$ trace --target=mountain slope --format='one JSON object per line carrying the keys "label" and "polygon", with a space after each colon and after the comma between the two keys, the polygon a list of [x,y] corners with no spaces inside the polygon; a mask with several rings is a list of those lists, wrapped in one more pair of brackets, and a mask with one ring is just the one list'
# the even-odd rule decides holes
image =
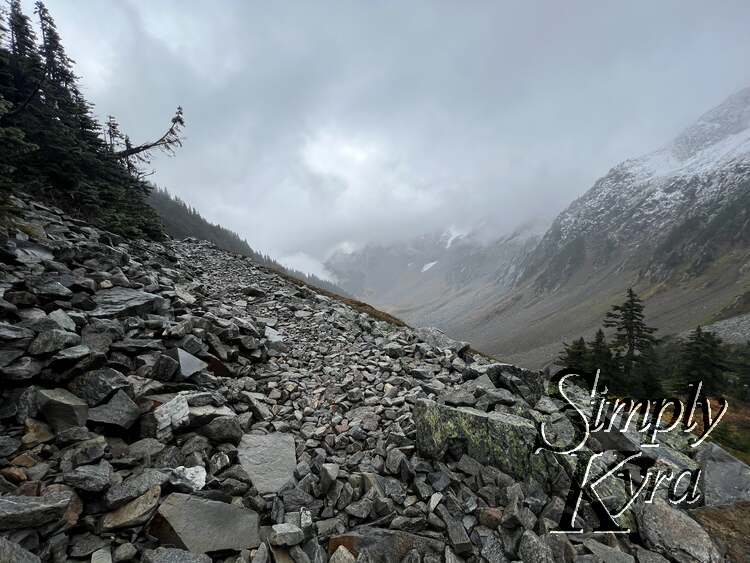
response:
{"label": "mountain slope", "polygon": [[[750,288],[750,87],[735,94],[702,117],[667,145],[647,155],[619,164],[557,217],[538,245],[525,259],[520,283],[489,305],[482,317],[469,319],[451,329],[478,337],[487,350],[538,365],[551,360],[560,340],[593,331],[610,305],[619,300],[627,287],[634,286],[646,299],[650,321],[666,333],[676,332],[735,313]],[[508,329],[517,326],[528,326],[523,331]]]}
{"label": "mountain slope", "polygon": [[[486,246],[460,239],[444,252],[409,252],[414,245],[384,249],[371,248],[345,257],[337,257],[328,264],[347,289],[417,324],[435,324],[455,337],[473,341],[482,350],[526,365],[541,366],[553,361],[563,340],[592,333],[612,304],[621,301],[626,289],[633,286],[646,300],[649,319],[663,334],[681,331],[750,311],[750,87],[737,93],[701,117],[669,143],[655,151],[617,165],[557,217],[541,237],[517,235]],[[425,273],[418,270],[435,261]]]}

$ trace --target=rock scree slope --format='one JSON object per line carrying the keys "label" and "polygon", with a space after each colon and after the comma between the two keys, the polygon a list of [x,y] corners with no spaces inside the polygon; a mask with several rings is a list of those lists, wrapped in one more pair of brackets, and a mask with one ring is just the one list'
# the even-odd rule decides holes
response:
{"label": "rock scree slope", "polygon": [[[539,422],[546,421],[559,441],[572,438],[574,420],[560,399],[549,395],[543,374],[492,361],[434,329],[414,329],[376,318],[341,300],[198,240],[155,242],[126,240],[66,216],[58,210],[23,198],[13,200],[19,211],[0,243],[0,561],[183,562],[373,562],[721,561],[724,556],[746,561],[750,469],[713,444],[694,455],[683,439],[649,452],[648,465],[676,470],[701,468],[708,484],[707,506],[686,510],[667,503],[659,492],[654,503],[636,503],[621,519],[632,530],[629,535],[591,534],[598,521],[592,506],[584,500],[580,513],[584,534],[556,534],[574,473],[573,458],[535,452]],[[579,459],[611,459],[612,449],[637,446],[638,435],[612,434],[579,452]],[[615,476],[603,485],[605,504],[621,506],[628,497],[627,483]],[[575,395],[585,404],[585,390]]]}

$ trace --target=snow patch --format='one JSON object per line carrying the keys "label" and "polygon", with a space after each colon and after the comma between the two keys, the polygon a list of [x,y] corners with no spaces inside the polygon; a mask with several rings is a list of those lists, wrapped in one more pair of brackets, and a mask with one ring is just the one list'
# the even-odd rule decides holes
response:
{"label": "snow patch", "polygon": [[421,272],[423,273],[427,271],[432,268],[436,263],[437,265],[437,261],[435,261],[427,263],[422,267]]}

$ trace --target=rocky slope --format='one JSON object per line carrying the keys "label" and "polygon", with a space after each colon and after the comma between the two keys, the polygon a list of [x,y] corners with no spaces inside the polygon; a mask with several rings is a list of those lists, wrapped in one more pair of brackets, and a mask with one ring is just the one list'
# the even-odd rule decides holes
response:
{"label": "rocky slope", "polygon": [[[195,240],[159,244],[118,238],[30,201],[15,200],[21,212],[2,241],[0,319],[0,561],[196,563],[223,562],[491,562],[614,561],[631,562],[747,560],[749,468],[713,445],[693,452],[682,438],[649,452],[647,466],[702,470],[701,500],[688,511],[674,507],[659,494],[653,504],[637,503],[622,516],[632,534],[591,534],[598,518],[587,501],[580,506],[585,534],[555,534],[573,475],[572,458],[536,452],[539,422],[550,424],[557,441],[569,438],[574,427],[561,400],[546,395],[543,374],[473,356],[468,347],[433,329],[416,330],[385,322],[237,256]],[[614,433],[589,440],[595,450],[638,448],[639,435]],[[620,507],[628,496],[625,482],[615,475],[606,484],[605,503]],[[578,455],[588,459],[594,451],[586,447]],[[586,405],[582,389],[575,394]]]}

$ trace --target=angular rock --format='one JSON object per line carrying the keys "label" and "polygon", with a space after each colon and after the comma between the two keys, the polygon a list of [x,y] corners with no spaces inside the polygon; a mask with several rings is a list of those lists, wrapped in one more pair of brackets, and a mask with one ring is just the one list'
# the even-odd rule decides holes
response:
{"label": "angular rock", "polygon": [[174,348],[166,352],[166,354],[178,363],[177,379],[187,379],[199,372],[207,368],[208,364],[181,348]]}
{"label": "angular rock", "polygon": [[269,542],[275,546],[293,546],[301,543],[304,539],[304,533],[298,526],[288,523],[280,523],[272,526],[270,535],[269,536]]}
{"label": "angular rock", "polygon": [[39,411],[50,425],[58,432],[70,427],[84,426],[88,417],[88,407],[87,403],[75,395],[64,389],[58,388],[56,389],[41,389],[37,391],[36,398],[37,404]]}
{"label": "angular rock", "polygon": [[128,389],[133,386],[124,375],[118,371],[111,368],[103,368],[84,373],[76,377],[68,385],[68,389],[79,397],[85,400],[90,407],[94,407],[101,404],[109,398],[119,389]]}
{"label": "angular rock", "polygon": [[166,472],[160,471],[156,469],[146,468],[140,473],[130,476],[120,483],[112,485],[107,492],[105,499],[107,507],[111,509],[117,508],[139,497],[154,487],[162,485],[167,482],[169,477]]}
{"label": "angular rock", "polygon": [[702,478],[701,482],[705,505],[710,506],[724,505],[750,499],[750,467],[736,458],[715,443],[705,443],[695,457],[702,469]]}
{"label": "angular rock", "polygon": [[457,441],[465,444],[467,454],[481,463],[493,465],[517,479],[522,480],[530,477],[541,483],[550,482],[561,470],[554,458],[545,451],[535,454],[536,427],[529,421],[511,414],[496,412],[485,413],[471,408],[452,408],[421,398],[415,404],[413,414],[416,430],[416,447],[424,457],[440,459],[452,441]]}
{"label": "angular rock", "polygon": [[178,546],[196,553],[204,553],[225,550],[239,550],[257,547],[260,543],[257,513],[238,506],[179,493],[172,493],[161,504],[149,527],[149,533],[163,543]]}
{"label": "angular rock", "polygon": [[207,437],[211,441],[218,444],[227,442],[234,444],[238,444],[242,438],[243,434],[242,429],[239,423],[237,416],[219,416],[200,429],[200,433]]}
{"label": "angular rock", "polygon": [[90,409],[88,415],[88,420],[92,422],[117,426],[123,429],[129,429],[137,421],[141,414],[140,408],[133,401],[125,391],[119,390],[115,394],[108,403]]}
{"label": "angular rock", "polygon": [[60,329],[52,329],[40,333],[31,343],[28,348],[27,352],[32,355],[42,355],[51,354],[80,344],[81,338],[78,334]]}
{"label": "angular rock", "polygon": [[40,497],[18,496],[7,495],[0,497],[0,530],[8,530],[39,526],[60,520],[72,502],[73,496],[70,492],[56,492]]}
{"label": "angular rock", "polygon": [[102,318],[110,318],[117,317],[136,316],[154,311],[155,305],[161,302],[162,298],[157,295],[134,289],[122,287],[112,287],[114,288],[101,290],[96,293],[94,297],[96,308],[90,312],[91,317]]}
{"label": "angular rock", "polygon": [[0,561],[11,563],[41,563],[41,559],[37,556],[28,551],[19,545],[7,539],[0,536]]}
{"label": "angular rock", "polygon": [[260,494],[276,493],[293,478],[293,474],[297,463],[293,435],[285,433],[272,433],[265,435],[246,434],[242,436],[238,449],[238,456],[240,463],[249,476],[253,484]]}
{"label": "angular rock", "polygon": [[105,514],[101,522],[101,527],[104,532],[141,525],[149,519],[158,505],[161,489],[159,486],[154,486],[141,496],[113,511]]}

